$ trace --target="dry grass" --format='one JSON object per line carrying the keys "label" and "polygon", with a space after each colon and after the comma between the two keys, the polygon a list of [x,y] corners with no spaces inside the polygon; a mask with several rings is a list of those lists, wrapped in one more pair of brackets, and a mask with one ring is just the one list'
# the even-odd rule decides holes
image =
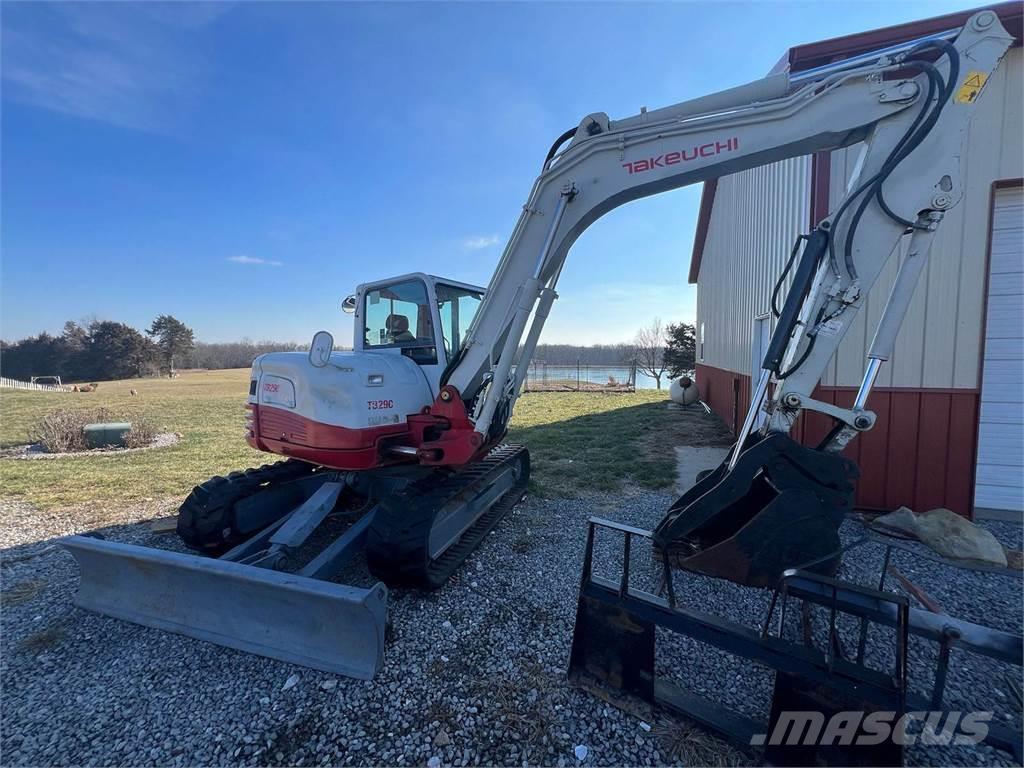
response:
{"label": "dry grass", "polygon": [[750,758],[728,744],[688,721],[663,720],[651,729],[658,741],[659,749],[666,761],[686,766],[707,766],[717,768],[752,764]]}
{"label": "dry grass", "polygon": [[[115,452],[62,458],[58,461],[26,461],[0,460],[0,495],[17,498],[47,509],[87,504],[101,507],[127,505],[154,499],[183,498],[195,484],[216,475],[266,462],[267,455],[251,450],[244,441],[244,407],[247,395],[248,370],[186,373],[175,379],[161,378],[103,382],[97,392],[87,394],[0,390],[0,447],[29,442],[31,424],[45,413],[57,407],[80,409],[104,407],[129,421],[150,424],[162,431],[182,432],[183,440],[166,449],[119,454]],[[129,394],[134,387],[139,395]]]}
{"label": "dry grass", "polygon": [[524,660],[514,675],[470,681],[471,690],[488,701],[488,706],[500,714],[500,719],[506,729],[504,740],[517,743],[527,764],[538,764],[550,745],[558,745],[555,749],[564,750],[567,746],[564,732],[565,728],[564,687],[535,662]]}
{"label": "dry grass", "polygon": [[[56,407],[77,410],[104,408],[129,421],[183,434],[179,443],[162,450],[65,457],[58,462],[0,460],[0,496],[18,498],[48,510],[72,506],[119,507],[146,501],[184,498],[194,485],[216,475],[265,463],[274,457],[250,449],[244,441],[244,419],[249,369],[185,372],[179,377],[102,382],[97,392],[86,394],[0,390],[0,447],[28,443],[32,424]],[[551,495],[574,496],[594,490],[616,490],[629,487],[668,488],[674,482],[675,462],[672,446],[728,438],[715,420],[697,411],[668,409],[667,393],[647,390],[624,394],[590,393],[527,393],[518,402],[508,439],[529,446],[533,464],[532,491]]]}
{"label": "dry grass", "polygon": [[28,602],[43,592],[47,586],[47,582],[42,579],[32,579],[20,582],[0,592],[0,605],[5,606],[19,605]]}
{"label": "dry grass", "polygon": [[21,641],[20,648],[29,653],[36,655],[52,648],[59,644],[66,635],[64,621],[58,621],[43,629],[28,636]]}

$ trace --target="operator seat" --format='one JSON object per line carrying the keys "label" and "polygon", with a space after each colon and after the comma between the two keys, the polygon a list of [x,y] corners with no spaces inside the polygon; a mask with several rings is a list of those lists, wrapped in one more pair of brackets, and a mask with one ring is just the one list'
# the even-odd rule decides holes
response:
{"label": "operator seat", "polygon": [[388,338],[391,343],[395,343],[415,341],[415,337],[409,330],[409,319],[404,315],[392,313],[388,315],[385,322],[385,326]]}

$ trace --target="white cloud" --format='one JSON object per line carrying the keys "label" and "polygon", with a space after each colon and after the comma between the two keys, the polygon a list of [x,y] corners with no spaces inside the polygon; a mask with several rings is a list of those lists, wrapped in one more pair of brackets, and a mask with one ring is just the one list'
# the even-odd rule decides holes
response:
{"label": "white cloud", "polygon": [[15,9],[5,8],[2,40],[4,97],[77,117],[160,134],[177,134],[201,83],[206,65],[196,41],[197,32],[215,21],[229,8],[215,3],[176,3],[168,6],[142,3],[25,4]]}
{"label": "white cloud", "polygon": [[227,261],[240,264],[253,265],[263,265],[279,267],[279,266],[283,266],[283,262],[275,260],[271,260],[244,255],[239,255],[235,256],[227,257]]}
{"label": "white cloud", "polygon": [[499,242],[499,235],[481,236],[469,236],[463,240],[463,248],[466,250],[479,250],[487,248],[496,244]]}

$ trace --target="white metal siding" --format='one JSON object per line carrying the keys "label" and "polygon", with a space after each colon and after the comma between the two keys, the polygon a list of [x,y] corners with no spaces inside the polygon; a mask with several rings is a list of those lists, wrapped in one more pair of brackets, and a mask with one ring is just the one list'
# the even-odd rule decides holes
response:
{"label": "white metal siding", "polygon": [[705,332],[704,359],[697,361],[718,368],[749,373],[753,319],[769,311],[770,294],[796,236],[807,231],[810,217],[810,157],[799,157],[719,178],[699,275],[697,302],[697,324],[704,323]]}
{"label": "white metal siding", "polygon": [[995,193],[992,223],[988,303],[986,324],[975,498],[975,507],[1020,511],[1024,511],[1024,194],[1020,187],[1000,190]]}
{"label": "white metal siding", "polygon": [[[922,277],[898,340],[892,362],[882,367],[876,386],[920,388],[978,388],[978,379],[990,187],[994,180],[1024,177],[1022,83],[1022,49],[1014,48],[987,85],[976,112],[963,165],[965,176],[964,200],[947,215],[933,246],[931,263]],[[705,324],[705,364],[745,374],[749,366],[752,319],[768,310],[771,289],[795,235],[808,230],[810,201],[810,158],[797,158],[719,179],[698,279],[697,322]],[[894,254],[866,300],[866,304],[822,379],[825,385],[856,386],[862,376],[867,350],[903,254]],[[833,209],[840,198],[860,150],[859,145],[832,153],[830,202]]]}

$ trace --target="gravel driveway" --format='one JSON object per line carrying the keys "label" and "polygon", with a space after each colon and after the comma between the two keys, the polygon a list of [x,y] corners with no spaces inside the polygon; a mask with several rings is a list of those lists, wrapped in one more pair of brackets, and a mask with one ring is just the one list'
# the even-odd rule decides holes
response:
{"label": "gravel driveway", "polygon": [[[70,606],[78,575],[72,557],[53,544],[53,537],[90,528],[86,523],[7,502],[0,504],[3,554],[1,757],[4,765],[224,765],[228,764],[579,765],[574,748],[586,746],[585,765],[735,762],[752,760],[683,725],[642,722],[565,683],[587,516],[594,514],[650,528],[673,499],[656,493],[594,495],[580,500],[527,499],[494,532],[447,589],[430,594],[394,590],[389,598],[393,625],[383,670],[372,683],[349,680],[91,614]],[[1018,631],[1022,626],[1020,580],[958,570],[952,578],[921,558],[901,552],[895,563],[953,614]],[[659,669],[747,713],[765,716],[772,683],[769,672],[674,638],[659,649]],[[1006,671],[954,653],[948,704],[965,709],[989,709],[1019,725],[1020,713],[1010,707]],[[755,626],[763,615],[768,593],[695,577],[687,582],[686,595],[697,605]],[[912,747],[907,754],[908,763],[1011,764],[1010,756],[984,747]],[[153,546],[178,547],[175,536],[156,535],[136,520],[154,510],[140,511],[103,529],[108,538]],[[877,577],[882,548],[871,545],[844,565],[844,574],[867,584]],[[912,647],[912,682],[925,691],[931,683],[916,680],[931,649]],[[1021,547],[1020,526],[990,525],[1007,546]]]}

